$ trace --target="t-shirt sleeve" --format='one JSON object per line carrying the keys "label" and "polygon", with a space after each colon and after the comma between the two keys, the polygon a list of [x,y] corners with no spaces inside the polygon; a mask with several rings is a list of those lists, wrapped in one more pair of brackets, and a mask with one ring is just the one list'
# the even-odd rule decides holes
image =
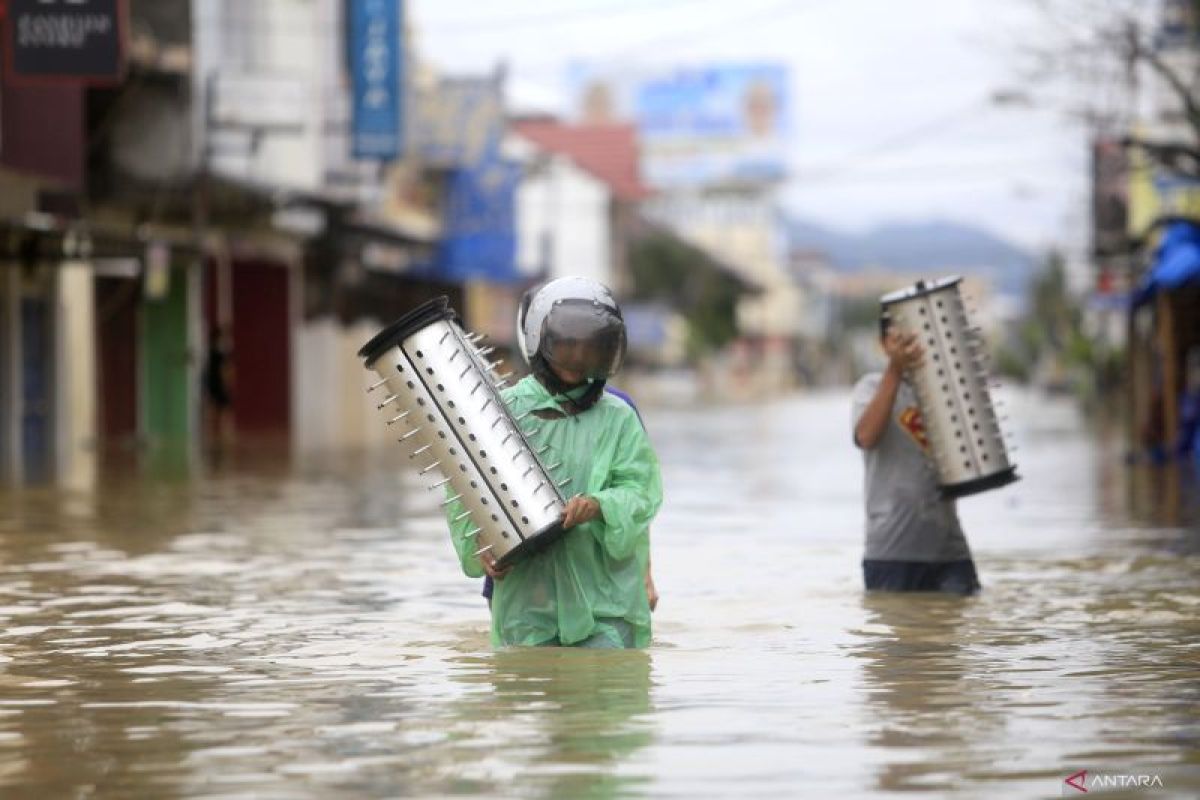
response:
{"label": "t-shirt sleeve", "polygon": [[852,437],[860,419],[878,390],[882,376],[876,372],[864,376],[855,384],[852,394],[852,408],[850,429]]}

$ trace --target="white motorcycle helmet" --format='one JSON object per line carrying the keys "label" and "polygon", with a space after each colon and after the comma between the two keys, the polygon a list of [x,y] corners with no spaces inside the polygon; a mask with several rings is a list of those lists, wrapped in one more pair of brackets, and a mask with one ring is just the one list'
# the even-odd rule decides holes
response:
{"label": "white motorcycle helmet", "polygon": [[529,292],[522,298],[517,317],[517,341],[522,354],[535,373],[539,372],[540,360],[562,372],[582,376],[585,380],[602,382],[617,372],[623,362],[627,345],[625,326],[620,309],[608,288],[593,280],[580,277],[566,277],[551,281]]}

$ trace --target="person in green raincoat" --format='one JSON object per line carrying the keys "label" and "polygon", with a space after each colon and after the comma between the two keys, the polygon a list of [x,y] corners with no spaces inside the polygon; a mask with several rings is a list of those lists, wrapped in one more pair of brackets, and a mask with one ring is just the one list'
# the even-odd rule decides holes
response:
{"label": "person in green raincoat", "polygon": [[464,510],[457,500],[447,508],[452,540],[465,573],[473,578],[487,574],[495,580],[491,636],[493,646],[556,645],[607,648],[646,647],[651,639],[651,619],[645,579],[649,557],[648,526],[662,503],[662,487],[657,458],[634,408],[604,390],[606,379],[618,370],[625,354],[625,330],[620,311],[607,287],[585,278],[561,278],[547,284],[531,296],[521,334],[533,373],[503,393],[515,418],[530,413],[539,420],[535,444],[550,447],[545,458],[561,463],[555,474],[567,478],[563,537],[544,551],[499,571],[489,553],[477,556],[468,521],[453,522]]}

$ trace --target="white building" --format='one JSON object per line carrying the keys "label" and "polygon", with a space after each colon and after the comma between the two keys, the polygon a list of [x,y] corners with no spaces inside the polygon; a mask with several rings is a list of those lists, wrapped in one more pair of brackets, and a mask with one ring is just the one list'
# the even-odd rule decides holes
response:
{"label": "white building", "polygon": [[612,284],[611,234],[610,209],[613,194],[603,182],[564,155],[545,151],[534,142],[518,133],[510,136],[506,146],[508,153],[523,165],[524,175],[517,194],[517,258],[519,270],[531,280],[552,279],[569,275],[588,277],[606,285]]}

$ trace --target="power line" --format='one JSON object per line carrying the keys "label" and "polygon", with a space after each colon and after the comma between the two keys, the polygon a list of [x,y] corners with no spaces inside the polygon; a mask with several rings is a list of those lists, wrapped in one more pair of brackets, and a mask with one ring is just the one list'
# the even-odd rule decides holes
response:
{"label": "power line", "polygon": [[857,170],[872,159],[884,155],[889,155],[926,144],[932,135],[941,133],[959,123],[976,118],[979,112],[989,107],[987,98],[980,100],[974,100],[968,104],[890,136],[844,156],[837,162],[824,167],[818,167],[810,177],[827,178],[835,176],[840,173]]}
{"label": "power line", "polygon": [[663,0],[657,3],[648,3],[644,0],[632,3],[602,8],[576,9],[559,13],[541,12],[530,14],[459,21],[444,20],[432,21],[418,27],[423,31],[458,33],[488,32],[518,28],[537,28],[582,22],[591,22],[638,13],[645,14],[668,10],[682,6],[711,4],[716,0]]}
{"label": "power line", "polygon": [[[1059,166],[1069,169],[1069,165],[1058,163],[1050,159],[1030,159],[1023,160],[927,165],[907,165],[901,168],[889,169],[879,172],[856,172],[852,174],[807,175],[802,169],[790,175],[796,186],[860,183],[925,182],[938,183],[987,179],[1019,180],[1026,181],[1035,177],[1060,182],[1060,177],[1045,174],[1048,167]],[[1034,170],[1040,170],[1039,175],[1017,174],[1017,170]]]}
{"label": "power line", "polygon": [[632,61],[646,63],[646,56],[658,56],[674,45],[703,42],[713,38],[728,38],[740,32],[744,33],[747,26],[769,17],[776,21],[807,11],[829,0],[782,0],[760,7],[750,9],[735,15],[708,21],[703,25],[686,30],[674,30],[666,34],[658,34],[615,49],[586,56],[573,56],[548,60],[523,63],[513,59],[514,70],[526,75],[548,74],[552,71],[560,73],[568,60],[598,63],[620,61],[624,67]]}

